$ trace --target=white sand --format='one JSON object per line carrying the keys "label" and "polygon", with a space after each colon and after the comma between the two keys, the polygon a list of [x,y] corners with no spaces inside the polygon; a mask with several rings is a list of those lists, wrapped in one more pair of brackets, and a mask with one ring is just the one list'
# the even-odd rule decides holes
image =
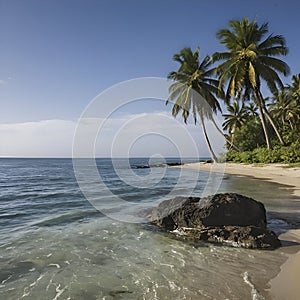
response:
{"label": "white sand", "polygon": [[[222,164],[200,163],[191,163],[179,167],[191,169],[198,169],[204,171],[249,176],[266,180],[276,183],[287,185],[287,188],[291,189],[294,195],[300,198],[300,168],[286,168],[282,165],[276,164],[260,166],[231,163]],[[288,257],[287,261],[282,265],[280,273],[273,279],[270,282],[271,287],[270,292],[272,299],[279,300],[300,300],[300,248],[298,244],[294,246],[280,248],[280,251],[284,252]],[[283,234],[278,238],[300,243],[300,229],[295,230],[291,230]]]}
{"label": "white sand", "polygon": [[284,168],[283,165],[276,164],[260,166],[249,165],[233,163],[216,164],[206,163],[201,163],[196,163],[186,164],[180,167],[184,168],[195,169],[199,169],[205,171],[239,175],[247,176],[251,176],[274,182],[291,186],[290,188],[293,190],[294,195],[300,196],[300,168]]}

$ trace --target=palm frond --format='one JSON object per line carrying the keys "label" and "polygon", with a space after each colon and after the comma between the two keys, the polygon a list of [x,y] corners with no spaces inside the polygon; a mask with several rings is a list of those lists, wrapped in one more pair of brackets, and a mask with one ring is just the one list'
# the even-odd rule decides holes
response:
{"label": "palm frond", "polygon": [[265,40],[258,44],[258,48],[262,50],[265,49],[271,48],[277,46],[286,47],[286,42],[283,36],[281,35],[277,35],[273,36],[271,33]]}
{"label": "palm frond", "polygon": [[263,78],[271,92],[274,94],[275,94],[279,91],[277,90],[283,88],[283,84],[277,73],[271,68],[267,67],[267,66],[257,62],[256,67],[261,77]]}
{"label": "palm frond", "polygon": [[269,67],[271,67],[285,76],[289,75],[290,71],[290,69],[288,65],[286,63],[279,59],[273,57],[265,56],[260,56],[260,61],[265,65]]}

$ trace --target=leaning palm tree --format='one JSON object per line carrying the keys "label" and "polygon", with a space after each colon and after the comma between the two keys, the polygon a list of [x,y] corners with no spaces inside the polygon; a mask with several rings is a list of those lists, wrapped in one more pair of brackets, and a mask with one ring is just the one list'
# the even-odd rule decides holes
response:
{"label": "leaning palm tree", "polygon": [[234,138],[236,130],[240,129],[246,122],[249,116],[247,109],[244,104],[245,103],[242,103],[241,107],[239,103],[236,99],[233,104],[228,104],[227,107],[228,113],[226,114],[222,114],[225,119],[223,123],[223,129],[228,131],[231,138],[231,142],[233,145],[234,141]]}
{"label": "leaning palm tree", "polygon": [[263,80],[265,82],[272,93],[276,94],[283,86],[282,82],[278,74],[282,74],[286,76],[289,72],[289,68],[287,64],[274,56],[286,55],[288,51],[283,37],[279,35],[270,35],[265,38],[265,36],[268,32],[268,22],[259,27],[256,20],[249,22],[248,18],[241,20],[233,20],[229,22],[230,29],[222,29],[216,35],[229,51],[221,53],[218,52],[213,55],[213,61],[223,61],[216,69],[219,79],[219,84],[221,88],[225,82],[228,82],[226,97],[227,103],[233,98],[242,98],[249,101],[252,97],[259,110],[259,114],[265,137],[268,148],[272,148],[269,135],[266,124],[266,116],[270,122],[282,144],[284,144],[283,140],[275,124],[266,107],[261,91],[261,85]]}
{"label": "leaning palm tree", "polygon": [[218,160],[212,148],[207,132],[204,121],[206,119],[213,119],[213,113],[215,113],[222,110],[216,97],[217,94],[222,95],[219,89],[219,84],[218,80],[212,78],[213,71],[210,67],[212,63],[210,57],[206,56],[200,63],[199,58],[200,49],[198,47],[194,53],[190,48],[184,48],[179,53],[174,55],[173,59],[181,65],[178,70],[170,73],[168,78],[175,81],[170,87],[169,91],[170,93],[169,97],[166,103],[173,102],[172,115],[176,117],[180,111],[185,123],[192,112],[195,124],[196,124],[199,118],[203,131],[204,136],[212,159],[215,163]]}

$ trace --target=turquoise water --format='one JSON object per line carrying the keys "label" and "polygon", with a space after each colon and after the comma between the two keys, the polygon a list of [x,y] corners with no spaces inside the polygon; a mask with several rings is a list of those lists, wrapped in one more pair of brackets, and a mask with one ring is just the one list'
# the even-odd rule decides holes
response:
{"label": "turquoise water", "polygon": [[[267,289],[269,280],[277,274],[280,266],[287,258],[279,251],[255,251],[204,244],[196,245],[175,240],[171,234],[165,234],[152,231],[144,224],[122,222],[96,210],[84,197],[75,179],[71,159],[0,159],[0,299],[265,299],[270,299]],[[271,227],[278,232],[299,226],[299,202],[291,197],[286,187],[272,184],[267,182],[225,175],[224,181],[219,173],[212,176],[206,173],[170,168],[158,167],[151,169],[140,169],[135,167],[149,164],[147,159],[133,159],[129,162],[133,168],[129,170],[121,159],[113,169],[110,159],[98,159],[97,165],[106,187],[115,195],[128,203],[143,203],[147,206],[173,194],[184,195],[191,191],[195,195],[202,195],[204,188],[211,185],[217,187],[220,183],[219,191],[232,191],[246,194],[264,202],[268,210]],[[90,187],[98,202],[109,202],[105,192],[97,189],[97,183],[90,182]],[[133,205],[130,214],[144,216],[140,207]],[[150,180],[160,175],[162,179],[152,184]],[[135,181],[137,175],[141,186],[127,183]],[[127,213],[127,209],[120,208],[120,215]],[[190,185],[196,181],[196,185]]]}

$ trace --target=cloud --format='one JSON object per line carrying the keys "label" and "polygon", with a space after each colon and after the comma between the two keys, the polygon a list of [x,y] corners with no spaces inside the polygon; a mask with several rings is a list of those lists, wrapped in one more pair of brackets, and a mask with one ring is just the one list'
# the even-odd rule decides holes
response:
{"label": "cloud", "polygon": [[4,85],[8,83],[8,81],[12,80],[14,78],[10,77],[6,77],[8,78],[4,80],[2,79],[0,79],[0,85]]}
{"label": "cloud", "polygon": [[[130,114],[108,119],[95,118],[85,119],[81,121],[79,127],[76,121],[62,120],[45,120],[37,122],[32,122],[8,124],[0,124],[0,156],[19,157],[71,157],[73,143],[74,133],[77,132],[75,145],[78,156],[90,156],[90,149],[95,149],[96,156],[100,157],[121,156],[150,156],[155,154],[159,154],[165,156],[195,156],[195,152],[202,156],[208,156],[209,154],[202,133],[201,127],[190,124],[185,125],[180,121],[174,118],[168,113],[154,113]],[[207,126],[213,144],[217,153],[221,152],[224,143],[220,135],[216,133],[211,125]]]}
{"label": "cloud", "polygon": [[0,137],[1,141],[0,148],[0,156],[27,157],[70,156],[70,145],[72,145],[73,135],[76,124],[75,122],[62,120],[43,120],[45,121],[8,124],[0,124]]}

